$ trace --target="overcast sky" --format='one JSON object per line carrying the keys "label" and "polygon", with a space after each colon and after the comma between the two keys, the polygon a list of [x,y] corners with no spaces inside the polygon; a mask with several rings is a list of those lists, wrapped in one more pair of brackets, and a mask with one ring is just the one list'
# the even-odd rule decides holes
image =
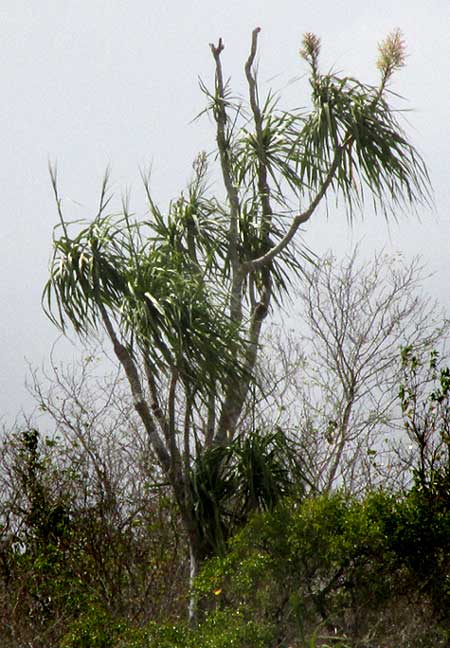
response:
{"label": "overcast sky", "polygon": [[[213,69],[208,43],[224,37],[223,64],[237,91],[243,90],[243,62],[247,56],[252,28],[260,25],[259,77],[278,91],[286,87],[284,107],[305,105],[309,93],[306,79],[289,84],[306,72],[298,54],[302,32],[313,31],[322,38],[322,68],[340,70],[371,83],[378,79],[375,65],[377,44],[392,29],[401,27],[408,45],[407,67],[398,74],[393,88],[408,100],[401,105],[412,110],[404,127],[426,159],[434,187],[435,209],[421,211],[421,220],[403,215],[388,229],[383,219],[358,221],[351,231],[340,214],[320,211],[306,228],[305,243],[319,253],[331,248],[339,256],[360,239],[367,254],[376,249],[402,251],[407,257],[422,253],[434,275],[425,287],[449,309],[450,213],[450,71],[450,0],[399,0],[287,1],[227,0],[221,3],[203,0],[51,1],[2,0],[0,7],[0,53],[2,82],[0,168],[2,208],[0,236],[0,333],[1,337],[0,414],[8,419],[31,405],[24,386],[28,360],[36,367],[46,360],[57,333],[41,312],[40,299],[47,272],[53,226],[57,218],[47,172],[47,160],[57,161],[64,209],[71,218],[89,217],[94,214],[98,189],[106,166],[110,164],[118,198],[128,188],[139,209],[143,202],[138,169],[152,167],[152,189],[161,206],[178,193],[190,176],[192,161],[199,149],[212,150],[211,128],[207,120],[190,123],[204,105],[198,86],[198,76],[211,85]],[[63,352],[69,359],[72,347],[63,345]]]}

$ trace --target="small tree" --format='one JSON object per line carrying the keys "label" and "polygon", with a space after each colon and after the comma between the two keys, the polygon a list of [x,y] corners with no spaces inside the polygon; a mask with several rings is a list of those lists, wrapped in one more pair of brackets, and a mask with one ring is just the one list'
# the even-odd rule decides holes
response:
{"label": "small tree", "polygon": [[296,439],[303,462],[303,473],[312,489],[321,492],[340,486],[354,493],[381,483],[410,477],[396,453],[397,446],[405,435],[398,400],[398,385],[404,372],[399,362],[399,350],[407,344],[420,355],[445,342],[448,325],[439,306],[422,292],[421,285],[425,277],[424,267],[418,257],[407,262],[397,255],[375,254],[371,260],[360,260],[357,247],[349,257],[339,261],[330,252],[305,274],[297,295],[299,330],[291,333],[285,330],[269,338],[267,347],[273,351],[266,367],[261,363],[268,413],[260,413],[259,423],[280,425]]}
{"label": "small tree", "polygon": [[[149,206],[149,218],[135,223],[125,203],[120,216],[108,215],[108,177],[103,182],[98,213],[92,222],[74,232],[62,213],[55,168],[50,171],[61,223],[53,241],[54,251],[43,299],[47,314],[65,332],[69,323],[79,335],[88,337],[101,327],[106,333],[129,382],[135,408],[163,471],[171,483],[189,541],[192,577],[205,554],[194,510],[191,475],[193,459],[213,446],[224,446],[236,435],[238,424],[253,378],[263,323],[272,305],[278,306],[291,295],[294,282],[301,274],[306,252],[295,245],[294,237],[331,191],[344,202],[349,218],[368,192],[378,212],[386,214],[403,203],[409,206],[428,197],[428,181],[424,162],[402,132],[388,103],[388,86],[394,71],[404,66],[404,46],[398,31],[381,43],[378,66],[382,76],[378,87],[367,86],[352,78],[319,72],[320,40],[313,34],[305,35],[301,54],[311,69],[312,111],[280,110],[277,97],[270,93],[261,101],[254,65],[260,28],[253,30],[250,53],[244,67],[248,88],[248,102],[234,100],[228,83],[224,79],[221,57],[224,47],[222,40],[210,47],[215,66],[215,84],[212,92],[202,85],[216,128],[217,158],[200,154],[194,164],[194,176],[186,191],[162,213],[151,197],[148,182],[144,180]],[[224,198],[210,194],[207,185],[209,159],[218,160],[224,189]]]}
{"label": "small tree", "polygon": [[401,380],[398,392],[401,406],[404,427],[411,443],[411,454],[406,459],[408,467],[413,470],[415,488],[431,502],[439,507],[443,505],[448,509],[450,500],[450,367],[443,365],[439,358],[439,354],[434,348],[426,359],[421,351],[410,344],[401,349]]}

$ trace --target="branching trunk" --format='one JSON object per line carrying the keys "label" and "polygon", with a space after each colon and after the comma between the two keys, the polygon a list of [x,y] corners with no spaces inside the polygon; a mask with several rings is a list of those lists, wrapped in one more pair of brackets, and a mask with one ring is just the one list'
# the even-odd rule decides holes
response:
{"label": "branching trunk", "polygon": [[114,351],[126,374],[134,399],[134,406],[147,432],[151,444],[165,473],[169,478],[179,509],[183,525],[187,536],[189,549],[191,597],[189,602],[188,613],[191,622],[195,622],[196,614],[196,601],[192,586],[200,565],[204,558],[200,531],[194,513],[189,477],[189,473],[186,469],[187,461],[182,462],[181,456],[175,441],[174,416],[174,403],[177,374],[173,373],[171,381],[171,392],[169,422],[163,426],[169,433],[169,453],[164,445],[158,433],[142,389],[138,371],[131,355],[118,339],[106,310],[102,305],[101,310],[105,327],[112,342]]}

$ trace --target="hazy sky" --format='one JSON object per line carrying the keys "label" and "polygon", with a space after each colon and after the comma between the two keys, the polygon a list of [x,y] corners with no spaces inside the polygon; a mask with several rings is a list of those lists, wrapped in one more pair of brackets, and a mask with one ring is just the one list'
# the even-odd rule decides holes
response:
{"label": "hazy sky", "polygon": [[[450,70],[450,0],[393,0],[287,1],[228,0],[220,3],[203,0],[182,1],[44,0],[35,1],[3,0],[0,5],[0,48],[2,85],[0,168],[2,207],[0,238],[0,333],[1,339],[0,416],[13,417],[22,405],[30,407],[24,385],[28,361],[37,366],[44,362],[58,334],[42,313],[39,299],[47,273],[52,231],[57,218],[47,172],[47,159],[57,160],[64,209],[69,217],[80,218],[94,215],[98,189],[106,166],[110,164],[118,199],[127,188],[140,210],[143,202],[138,169],[152,166],[152,189],[162,206],[181,189],[190,176],[191,162],[199,150],[213,148],[212,130],[207,120],[189,123],[204,106],[197,79],[212,83],[213,69],[208,43],[224,37],[223,63],[237,90],[243,90],[243,62],[247,56],[252,28],[260,25],[259,77],[279,91],[286,86],[284,107],[305,105],[309,94],[306,78],[290,84],[291,79],[303,76],[305,67],[298,55],[302,32],[313,31],[322,37],[322,68],[341,70],[368,82],[376,82],[376,45],[392,28],[401,27],[408,45],[408,67],[399,73],[393,88],[409,100],[401,105],[412,110],[404,127],[427,161],[435,193],[435,211],[423,210],[420,219],[403,216],[388,229],[382,219],[360,221],[350,230],[341,214],[320,211],[306,229],[305,242],[318,253],[331,247],[340,256],[351,244],[362,239],[365,252],[381,248],[424,256],[435,275],[425,287],[449,309],[450,213]],[[70,358],[71,346],[62,345],[63,352]]]}

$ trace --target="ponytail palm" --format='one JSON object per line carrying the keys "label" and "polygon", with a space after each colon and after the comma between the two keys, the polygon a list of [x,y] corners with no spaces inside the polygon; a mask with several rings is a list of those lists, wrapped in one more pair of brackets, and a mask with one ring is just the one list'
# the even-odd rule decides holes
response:
{"label": "ponytail palm", "polygon": [[[44,307],[55,324],[66,332],[68,325],[85,338],[101,328],[108,336],[129,381],[134,403],[159,463],[173,487],[189,542],[194,575],[202,553],[202,532],[198,512],[199,482],[194,484],[192,468],[210,448],[227,448],[235,437],[253,379],[263,322],[270,310],[292,296],[305,264],[313,259],[313,253],[298,243],[296,234],[331,192],[344,204],[349,218],[369,195],[377,211],[389,215],[402,206],[412,207],[428,199],[428,178],[423,160],[405,136],[389,103],[389,86],[393,72],[404,64],[403,42],[397,32],[380,45],[380,84],[376,88],[337,74],[319,72],[320,41],[314,34],[305,35],[301,54],[310,67],[311,111],[283,110],[274,94],[261,99],[254,66],[260,29],[255,29],[245,70],[249,101],[236,100],[224,80],[221,57],[224,47],[222,40],[211,48],[215,66],[215,82],[212,91],[202,84],[209,112],[216,127],[216,152],[212,155],[200,154],[194,164],[194,175],[186,190],[163,211],[153,201],[147,181],[148,215],[141,221],[133,220],[125,204],[119,215],[110,214],[107,176],[103,184],[98,215],[89,223],[68,223],[62,214],[55,169],[50,170],[61,222],[54,236],[50,276],[44,290]],[[215,196],[208,187],[208,165],[216,162],[224,187]],[[214,455],[217,480],[226,451],[216,451]],[[256,491],[248,491],[249,501],[260,496]],[[251,451],[242,444],[242,460]],[[278,492],[272,482],[269,494]]]}

